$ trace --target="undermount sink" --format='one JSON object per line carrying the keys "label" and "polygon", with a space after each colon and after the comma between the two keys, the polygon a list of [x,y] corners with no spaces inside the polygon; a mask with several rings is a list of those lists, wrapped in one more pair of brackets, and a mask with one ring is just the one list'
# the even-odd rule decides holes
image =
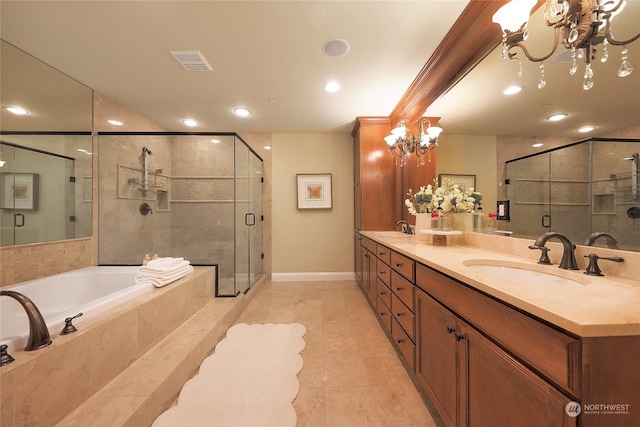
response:
{"label": "undermount sink", "polygon": [[[590,283],[587,277],[581,277],[571,278],[566,276],[576,274],[565,270],[558,270],[555,266],[532,265],[509,261],[487,260],[469,260],[462,263],[467,267],[477,272],[500,279],[510,280],[517,282],[524,282],[535,285],[543,284],[561,286],[582,286]],[[556,268],[554,271],[543,271],[550,268]]]}

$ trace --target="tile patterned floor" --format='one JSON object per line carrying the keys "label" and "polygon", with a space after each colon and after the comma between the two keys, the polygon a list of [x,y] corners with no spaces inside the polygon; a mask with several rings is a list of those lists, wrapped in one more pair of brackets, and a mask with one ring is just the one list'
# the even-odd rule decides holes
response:
{"label": "tile patterned floor", "polygon": [[360,290],[354,282],[268,282],[238,319],[237,323],[282,323],[299,322],[307,328],[305,339],[306,346],[302,354],[304,366],[299,375],[300,390],[294,405],[298,418],[298,426],[338,426],[351,427],[382,426],[405,427],[414,426],[427,427],[436,425],[415,387]]}

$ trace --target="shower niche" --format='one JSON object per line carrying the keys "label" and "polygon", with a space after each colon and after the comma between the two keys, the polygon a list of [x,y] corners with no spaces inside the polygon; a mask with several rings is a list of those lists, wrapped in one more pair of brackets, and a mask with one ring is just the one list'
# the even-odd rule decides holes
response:
{"label": "shower niche", "polygon": [[[263,273],[262,260],[262,199],[263,161],[236,133],[119,133],[100,132],[99,137],[100,156],[99,264],[140,265],[145,254],[157,254],[161,256],[183,257],[196,266],[217,265],[217,296],[234,296],[247,291]],[[138,210],[142,202],[148,204],[151,215],[141,215]]]}
{"label": "shower niche", "polygon": [[507,161],[505,166],[506,187],[511,210],[507,229],[517,237],[534,238],[547,231],[556,231],[565,234],[576,244],[582,244],[587,236],[594,232],[608,232],[618,240],[620,249],[640,251],[640,221],[633,215],[640,207],[640,197],[638,183],[638,154],[640,150],[640,140],[591,138],[543,152]]}

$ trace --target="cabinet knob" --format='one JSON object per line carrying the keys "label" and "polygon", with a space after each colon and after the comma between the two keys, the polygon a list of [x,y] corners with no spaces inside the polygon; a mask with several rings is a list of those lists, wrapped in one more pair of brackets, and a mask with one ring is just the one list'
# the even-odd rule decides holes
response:
{"label": "cabinet knob", "polygon": [[397,291],[401,291],[403,288],[404,287],[396,287]]}
{"label": "cabinet knob", "polygon": [[383,251],[381,252],[377,253],[381,256],[385,254],[385,252]]}
{"label": "cabinet knob", "polygon": [[401,344],[406,341],[403,339],[398,339],[397,342],[399,344]]}
{"label": "cabinet knob", "polygon": [[386,315],[386,312],[381,312],[380,314],[381,316]]}
{"label": "cabinet knob", "polygon": [[378,294],[381,295],[385,295],[386,293],[386,291],[382,291]]}
{"label": "cabinet knob", "polygon": [[396,267],[400,267],[404,264],[401,263],[396,263]]}
{"label": "cabinet knob", "polygon": [[369,256],[366,252],[364,255],[365,258],[368,258]]}
{"label": "cabinet knob", "polygon": [[387,273],[384,271],[380,271],[379,274],[382,274],[380,275]]}
{"label": "cabinet knob", "polygon": [[456,333],[455,336],[456,341],[459,341],[463,339],[465,337],[462,334]]}
{"label": "cabinet knob", "polygon": [[399,312],[396,313],[397,317],[399,317],[403,315],[403,313]]}
{"label": "cabinet knob", "polygon": [[449,334],[450,332],[450,334],[454,332],[455,330],[456,329],[450,326],[447,326],[447,330]]}

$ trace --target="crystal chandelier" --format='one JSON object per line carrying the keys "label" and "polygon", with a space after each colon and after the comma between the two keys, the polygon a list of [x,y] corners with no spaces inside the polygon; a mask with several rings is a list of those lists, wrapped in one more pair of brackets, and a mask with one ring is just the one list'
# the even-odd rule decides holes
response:
{"label": "crystal chandelier", "polygon": [[[590,90],[594,83],[591,62],[596,59],[596,46],[602,45],[602,53],[600,60],[604,63],[608,58],[608,45],[623,46],[621,66],[618,71],[620,78],[629,75],[633,69],[629,63],[626,45],[640,38],[640,33],[627,40],[615,40],[611,33],[611,23],[614,17],[620,13],[626,4],[625,0],[546,0],[544,15],[546,25],[555,29],[554,43],[550,53],[540,57],[533,57],[523,43],[528,37],[528,20],[532,9],[536,4],[537,0],[513,0],[500,8],[493,16],[493,21],[502,27],[502,59],[515,59],[517,52],[510,52],[514,47],[518,46],[531,62],[540,62],[540,77],[537,88],[542,89],[546,84],[546,78],[544,74],[544,61],[552,56],[556,50],[560,41],[571,53],[570,75],[575,75],[578,69],[578,58],[583,58],[586,63],[583,84],[583,90]],[[518,57],[519,64],[518,75],[522,76],[522,67]]]}
{"label": "crystal chandelier", "polygon": [[[431,162],[430,153],[434,148],[438,146],[438,137],[443,130],[441,127],[431,126],[430,122],[426,119],[422,119],[419,123],[419,136],[411,135],[407,135],[407,129],[405,120],[402,120],[397,127],[392,130],[390,134],[383,139],[387,142],[390,151],[396,158],[396,164],[399,157],[401,168],[406,164],[406,160],[410,153],[415,153],[418,158],[418,165],[425,165],[424,156],[428,154],[429,161]],[[425,121],[427,125],[426,131],[424,127]]]}

